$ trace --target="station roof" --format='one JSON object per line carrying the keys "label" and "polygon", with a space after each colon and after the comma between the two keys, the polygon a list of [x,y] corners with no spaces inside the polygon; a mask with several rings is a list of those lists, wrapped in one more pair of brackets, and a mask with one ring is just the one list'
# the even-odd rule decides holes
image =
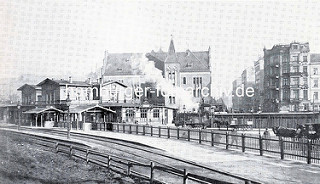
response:
{"label": "station roof", "polygon": [[31,114],[38,114],[40,113],[53,111],[63,113],[63,111],[54,107],[38,107],[40,108],[35,108],[24,112],[22,113]]}
{"label": "station roof", "polygon": [[97,110],[101,110],[113,113],[117,113],[116,112],[110,109],[103,107],[99,105],[80,105],[82,106],[71,107],[70,106],[69,113],[80,113],[89,111],[94,110],[92,111]]}

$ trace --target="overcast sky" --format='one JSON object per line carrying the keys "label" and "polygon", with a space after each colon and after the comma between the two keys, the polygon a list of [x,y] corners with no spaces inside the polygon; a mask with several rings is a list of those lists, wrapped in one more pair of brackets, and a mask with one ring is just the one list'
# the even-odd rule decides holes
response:
{"label": "overcast sky", "polygon": [[310,43],[311,52],[320,52],[320,3],[316,1],[248,1],[205,1],[201,2],[195,1],[145,1],[67,0],[0,0],[0,78],[9,77],[16,77],[22,74],[33,74],[50,76],[59,75],[81,77],[101,65],[105,49],[111,53],[134,52],[144,53],[161,48],[167,51],[172,33],[177,51],[184,51],[188,48],[193,51],[207,50],[209,46],[214,50],[213,61],[217,63],[218,70],[225,70],[222,83],[226,85],[231,85],[231,81],[241,74],[242,70],[249,66],[263,54],[262,50],[264,46],[271,48],[274,44],[283,43],[289,43],[295,40]]}

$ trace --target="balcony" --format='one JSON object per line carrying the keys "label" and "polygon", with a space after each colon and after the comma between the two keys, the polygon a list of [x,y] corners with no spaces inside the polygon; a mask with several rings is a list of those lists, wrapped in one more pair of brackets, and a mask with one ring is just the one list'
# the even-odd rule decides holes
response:
{"label": "balcony", "polygon": [[298,72],[292,71],[291,73],[290,71],[290,76],[302,76],[302,72]]}
{"label": "balcony", "polygon": [[302,98],[290,98],[290,102],[293,103],[298,103],[302,101]]}

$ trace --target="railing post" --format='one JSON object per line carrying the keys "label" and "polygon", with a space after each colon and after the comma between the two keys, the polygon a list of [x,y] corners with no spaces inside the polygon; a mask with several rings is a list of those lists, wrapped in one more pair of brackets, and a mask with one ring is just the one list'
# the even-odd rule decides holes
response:
{"label": "railing post", "polygon": [[123,124],[123,133],[125,133],[125,124]]}
{"label": "railing post", "polygon": [[259,135],[259,146],[260,156],[263,156],[263,140],[261,135]]}
{"label": "railing post", "polygon": [[151,131],[150,129],[151,138],[153,135],[153,127],[150,125]]}
{"label": "railing post", "polygon": [[187,184],[187,178],[188,178],[187,174],[186,169],[184,169],[183,174],[183,184]]}
{"label": "railing post", "polygon": [[120,126],[118,122],[117,126],[117,130],[119,133],[120,129],[119,131]]}
{"label": "railing post", "polygon": [[282,137],[279,137],[280,149],[280,153],[281,159],[284,159],[284,143]]}
{"label": "railing post", "polygon": [[190,129],[188,129],[188,141],[190,141]]}
{"label": "railing post", "polygon": [[309,139],[307,141],[307,164],[311,164],[311,159],[312,145]]}
{"label": "railing post", "polygon": [[70,145],[70,149],[69,156],[72,157],[72,153],[73,149],[72,145]]}
{"label": "railing post", "polygon": [[88,148],[86,151],[86,162],[89,163],[89,154],[90,150]]}
{"label": "railing post", "polygon": [[179,139],[179,127],[177,127],[177,139]]}
{"label": "railing post", "polygon": [[131,131],[133,130],[131,129],[132,127],[130,123],[129,128],[129,134],[133,133]]}
{"label": "railing post", "polygon": [[145,125],[143,125],[143,135],[145,135]]}
{"label": "railing post", "polygon": [[131,170],[132,164],[129,162],[128,162],[127,175],[128,176],[132,175],[131,174]]}
{"label": "railing post", "polygon": [[245,152],[245,134],[243,134],[241,135],[242,141],[242,152]]}
{"label": "railing post", "polygon": [[212,130],[211,133],[211,146],[214,146],[214,134]]}
{"label": "railing post", "polygon": [[161,137],[161,127],[159,125],[159,137]]}
{"label": "railing post", "polygon": [[56,153],[60,152],[59,151],[59,147],[58,149],[59,143],[56,143],[55,146]]}
{"label": "railing post", "polygon": [[136,133],[138,136],[139,132],[138,131],[139,125],[136,125]]}
{"label": "railing post", "polygon": [[226,132],[226,149],[228,149],[229,145],[229,141],[228,138],[229,140],[228,132]]}
{"label": "railing post", "polygon": [[168,134],[168,138],[170,138],[170,127],[167,127]]}
{"label": "railing post", "polygon": [[199,129],[199,144],[201,144],[201,129]]}
{"label": "railing post", "polygon": [[150,175],[150,184],[152,184],[154,179],[154,165],[152,161],[150,165],[151,169],[150,172],[151,170]]}
{"label": "railing post", "polygon": [[107,163],[108,161],[107,166],[109,171],[110,171],[111,157],[109,154],[108,159]]}

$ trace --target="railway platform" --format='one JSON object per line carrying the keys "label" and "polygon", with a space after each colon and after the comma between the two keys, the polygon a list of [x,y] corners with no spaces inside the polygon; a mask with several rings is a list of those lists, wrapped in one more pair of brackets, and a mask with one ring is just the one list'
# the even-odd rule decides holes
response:
{"label": "railway platform", "polygon": [[[210,168],[226,172],[264,183],[318,183],[320,179],[320,165],[313,164],[309,165],[303,162],[287,160],[282,160],[278,158],[269,157],[251,153],[242,153],[241,151],[227,150],[221,148],[208,146],[209,145],[202,145],[195,142],[189,142],[173,139],[161,138],[130,134],[118,133],[119,132],[91,131],[85,132],[81,130],[73,130],[70,132],[75,132],[83,134],[94,135],[116,139],[119,139],[146,145],[162,150],[167,153],[167,154],[183,160],[187,160]],[[65,129],[55,128],[57,130],[66,131]],[[71,140],[73,139],[71,135]]]}

